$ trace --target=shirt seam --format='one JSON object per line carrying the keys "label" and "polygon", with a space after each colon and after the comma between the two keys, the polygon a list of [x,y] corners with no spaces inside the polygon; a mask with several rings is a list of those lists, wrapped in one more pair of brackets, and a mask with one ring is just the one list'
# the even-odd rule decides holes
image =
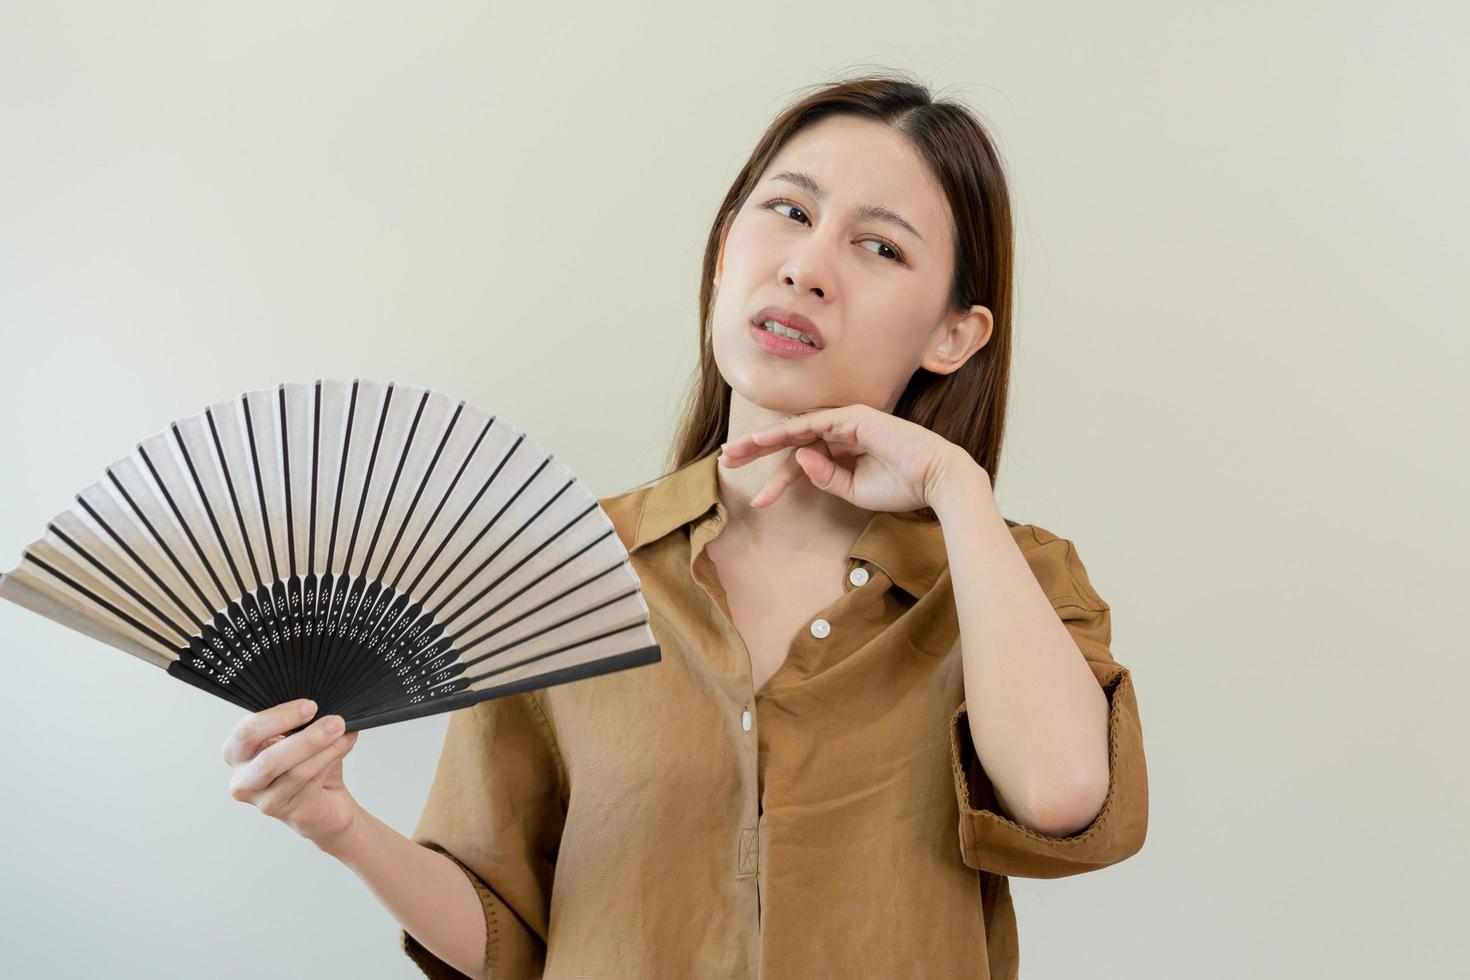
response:
{"label": "shirt seam", "polygon": [[538,727],[552,754],[556,767],[559,781],[563,786],[568,783],[567,770],[561,754],[554,730],[550,723],[540,699],[540,690],[533,690],[528,692],[531,696],[530,702],[537,720]]}
{"label": "shirt seam", "polygon": [[[1097,611],[1108,607],[1105,601],[1095,591],[1081,582],[1074,570],[1074,562],[1080,562],[1080,557],[1074,544],[1071,540],[1052,533],[1052,539],[1062,541],[1066,547],[1062,563],[1064,571],[1071,585],[1072,592],[1062,596],[1052,597],[1050,601],[1054,608],[1070,605],[1076,605],[1088,610]],[[1036,525],[1028,523],[1027,527],[1038,547],[1051,543],[1040,538]],[[1061,603],[1060,599],[1073,599],[1078,601]]]}
{"label": "shirt seam", "polygon": [[632,545],[632,549],[636,549],[642,545],[643,541],[642,526],[643,527],[648,500],[651,495],[651,491],[646,490],[642,495],[639,502],[639,508],[637,521],[635,523]]}

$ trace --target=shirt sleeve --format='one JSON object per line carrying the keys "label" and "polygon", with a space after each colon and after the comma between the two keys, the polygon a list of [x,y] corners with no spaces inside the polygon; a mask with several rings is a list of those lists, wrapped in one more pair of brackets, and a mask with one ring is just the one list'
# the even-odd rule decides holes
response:
{"label": "shirt sleeve", "polygon": [[1146,769],[1140,721],[1130,670],[1115,661],[1111,653],[1111,608],[1095,592],[1071,542],[1027,524],[1013,529],[1022,550],[1053,606],[1108,699],[1109,784],[1103,807],[1090,825],[1066,837],[1042,834],[1003,815],[995,793],[980,763],[970,733],[966,703],[962,702],[950,719],[948,734],[959,815],[959,831],[962,859],[970,868],[1008,876],[1054,878],[1095,870],[1119,862],[1141,850],[1146,834],[1148,802]]}
{"label": "shirt sleeve", "polygon": [[[535,691],[486,700],[452,713],[428,798],[411,839],[452,859],[471,881],[483,907],[487,940],[484,973],[492,980],[530,980],[541,977],[544,965],[554,867],[565,819],[565,773],[553,732]],[[400,947],[430,980],[461,980],[465,975],[430,952],[404,928],[400,930]]]}

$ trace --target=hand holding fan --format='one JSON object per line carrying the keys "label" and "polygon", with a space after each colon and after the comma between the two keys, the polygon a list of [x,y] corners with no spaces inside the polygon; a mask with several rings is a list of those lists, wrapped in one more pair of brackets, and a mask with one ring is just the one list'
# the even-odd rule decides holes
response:
{"label": "hand holding fan", "polygon": [[434,392],[366,381],[320,381],[250,392],[177,422],[143,442],[76,497],[0,581],[0,596],[165,669],[174,677],[253,712],[304,696],[317,702],[319,715],[341,714],[349,732],[464,707],[479,701],[659,661],[639,580],[614,529],[595,497],[566,467],[508,423]]}

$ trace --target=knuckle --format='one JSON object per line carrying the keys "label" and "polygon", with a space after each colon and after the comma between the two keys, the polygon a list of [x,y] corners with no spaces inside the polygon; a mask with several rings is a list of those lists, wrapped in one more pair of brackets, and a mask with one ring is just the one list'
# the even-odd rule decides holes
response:
{"label": "knuckle", "polygon": [[221,748],[221,756],[227,764],[232,764],[238,758],[242,748],[246,743],[245,739],[248,729],[246,723],[242,721],[226,738]]}
{"label": "knuckle", "polygon": [[258,756],[242,767],[245,777],[244,782],[263,787],[267,786],[272,782],[273,776],[269,763],[269,759],[263,759],[262,756]]}

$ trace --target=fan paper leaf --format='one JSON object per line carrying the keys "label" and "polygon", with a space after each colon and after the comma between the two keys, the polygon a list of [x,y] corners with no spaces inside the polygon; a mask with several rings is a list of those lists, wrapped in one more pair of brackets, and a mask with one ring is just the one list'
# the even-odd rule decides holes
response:
{"label": "fan paper leaf", "polygon": [[430,390],[360,380],[281,385],[214,405],[145,440],[75,497],[0,581],[0,596],[161,668],[177,679],[253,712],[302,697],[316,700],[319,715],[341,714],[348,732],[462,708],[480,701],[654,663],[660,659],[638,577],[610,520],[590,491],[567,468],[513,425]]}

